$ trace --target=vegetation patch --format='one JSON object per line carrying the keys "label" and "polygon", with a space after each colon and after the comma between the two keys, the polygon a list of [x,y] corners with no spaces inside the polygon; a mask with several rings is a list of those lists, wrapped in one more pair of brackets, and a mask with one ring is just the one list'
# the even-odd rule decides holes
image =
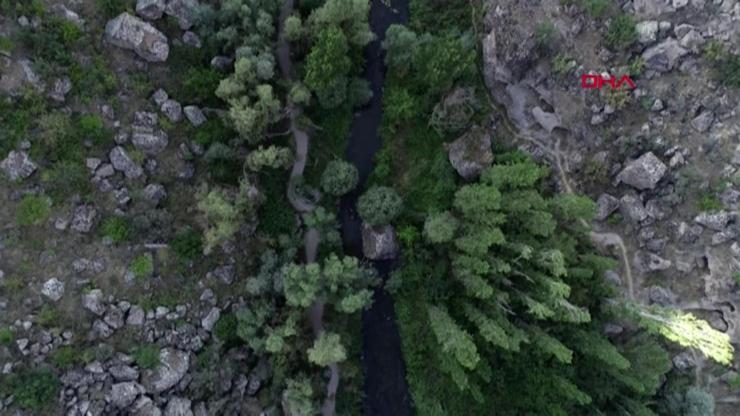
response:
{"label": "vegetation patch", "polygon": [[48,197],[42,196],[26,195],[21,200],[16,211],[16,222],[22,226],[39,225],[45,222],[51,214],[51,202]]}

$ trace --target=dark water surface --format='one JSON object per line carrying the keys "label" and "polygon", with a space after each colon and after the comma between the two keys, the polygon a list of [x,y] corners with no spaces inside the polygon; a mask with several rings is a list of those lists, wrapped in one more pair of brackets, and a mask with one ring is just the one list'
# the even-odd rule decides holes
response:
{"label": "dark water surface", "polygon": [[[346,158],[359,169],[360,181],[356,190],[342,198],[339,217],[342,227],[343,246],[347,254],[362,258],[361,220],[356,212],[356,202],[373,167],[373,156],[381,148],[381,139],[377,133],[382,117],[382,97],[385,74],[381,44],[387,29],[391,24],[408,22],[409,15],[408,0],[393,0],[393,9],[388,8],[381,0],[371,0],[370,25],[377,38],[365,49],[366,67],[364,76],[369,82],[374,95],[371,102],[356,114],[353,120]],[[396,323],[393,299],[385,290],[376,289],[372,307],[363,314],[363,365],[365,376],[364,414],[368,416],[404,416],[413,414],[410,396],[406,382],[400,337]],[[372,262],[384,280],[393,266],[391,262]]]}

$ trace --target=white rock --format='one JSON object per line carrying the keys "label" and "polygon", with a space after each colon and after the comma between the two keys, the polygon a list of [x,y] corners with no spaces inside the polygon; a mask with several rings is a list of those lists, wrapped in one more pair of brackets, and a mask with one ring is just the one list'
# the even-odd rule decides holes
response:
{"label": "white rock", "polygon": [[41,293],[48,298],[55,302],[62,298],[64,294],[65,288],[65,284],[56,278],[51,278],[44,283],[41,290]]}

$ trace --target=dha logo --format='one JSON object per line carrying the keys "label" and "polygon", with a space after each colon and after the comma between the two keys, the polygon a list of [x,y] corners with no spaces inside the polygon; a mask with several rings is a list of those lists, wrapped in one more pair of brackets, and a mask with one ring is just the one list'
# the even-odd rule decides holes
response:
{"label": "dha logo", "polygon": [[624,75],[617,81],[616,77],[608,75],[604,76],[599,74],[583,74],[581,77],[581,87],[585,89],[601,89],[606,84],[610,85],[612,89],[620,89],[626,82],[632,90],[637,87],[628,75]]}

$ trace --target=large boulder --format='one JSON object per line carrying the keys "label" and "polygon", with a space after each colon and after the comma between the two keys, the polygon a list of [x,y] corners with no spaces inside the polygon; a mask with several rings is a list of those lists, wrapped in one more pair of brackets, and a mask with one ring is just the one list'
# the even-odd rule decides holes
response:
{"label": "large boulder", "polygon": [[15,181],[29,177],[37,169],[37,165],[29,158],[28,154],[22,151],[11,151],[4,160],[0,163],[0,167],[11,180]]}
{"label": "large boulder", "polygon": [[165,13],[176,18],[182,30],[187,30],[191,28],[195,22],[195,14],[196,10],[199,5],[198,0],[168,0],[165,10]]}
{"label": "large boulder", "polygon": [[185,398],[179,397],[171,397],[166,407],[164,412],[164,416],[193,416],[193,413],[191,409],[191,400]]}
{"label": "large boulder", "polygon": [[390,225],[378,227],[373,227],[367,224],[363,224],[362,236],[363,246],[363,253],[366,258],[373,260],[385,260],[395,258],[398,254],[399,249],[395,234],[394,228]]}
{"label": "large boulder", "polygon": [[162,62],[166,61],[169,54],[169,48],[168,41],[165,35],[148,23],[138,18],[127,13],[123,13],[106,23],[105,38],[108,43],[126,49],[132,50],[144,59],[150,62]]}
{"label": "large boulder", "polygon": [[160,351],[160,364],[154,372],[145,381],[148,391],[159,394],[173,387],[184,377],[188,370],[190,365],[189,356],[187,352],[169,348],[166,348]]}
{"label": "large boulder", "polygon": [[112,405],[120,409],[124,409],[130,406],[144,390],[142,386],[135,382],[122,382],[111,385],[110,401]]}
{"label": "large boulder", "polygon": [[648,189],[653,189],[660,180],[665,174],[667,170],[666,165],[651,152],[644,154],[637,159],[628,164],[617,176],[618,182],[622,182],[641,190]]}
{"label": "large boulder", "polygon": [[674,38],[668,38],[662,42],[645,50],[642,55],[646,68],[661,72],[666,72],[672,70],[676,65],[681,57],[689,53],[689,51],[680,46],[679,42]]}
{"label": "large boulder", "polygon": [[162,130],[158,128],[158,118],[157,114],[148,112],[136,112],[134,116],[134,121],[132,124],[132,132],[131,139],[134,146],[148,155],[156,155],[162,152],[167,146],[169,141],[166,133]]}
{"label": "large boulder", "polygon": [[135,179],[139,177],[143,174],[143,169],[131,158],[123,147],[117,146],[111,150],[109,156],[112,166],[117,170],[123,172],[127,179]]}
{"label": "large boulder", "polygon": [[459,174],[467,180],[472,180],[479,176],[484,170],[492,165],[493,161],[493,155],[491,147],[491,137],[489,133],[483,129],[477,126],[472,128],[462,136],[450,144],[446,146],[450,162]]}
{"label": "large boulder", "polygon": [[149,20],[156,20],[161,18],[164,12],[165,8],[165,0],[138,0],[136,6],[136,13],[142,17]]}

